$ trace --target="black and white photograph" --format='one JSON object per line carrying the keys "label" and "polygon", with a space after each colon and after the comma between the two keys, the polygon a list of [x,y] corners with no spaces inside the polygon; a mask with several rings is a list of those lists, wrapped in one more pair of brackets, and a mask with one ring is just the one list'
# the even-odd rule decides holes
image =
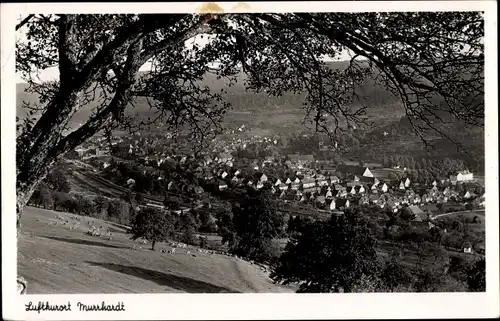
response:
{"label": "black and white photograph", "polygon": [[[487,313],[498,312],[498,175],[496,3],[492,1],[444,1],[449,7],[422,6],[420,11],[397,4],[355,1],[313,5],[306,2],[257,9],[259,3],[194,3],[186,10],[171,4],[163,10],[148,9],[147,5],[127,3],[131,10],[112,4],[103,12],[91,3],[60,6],[39,3],[39,10],[13,9],[2,5],[2,17],[10,15],[10,49],[2,45],[2,70],[10,60],[9,78],[2,72],[2,240],[8,232],[10,251],[14,251],[9,284],[16,280],[17,290],[12,295],[22,304],[24,316],[58,318],[57,311],[115,311],[104,318],[122,318],[115,313],[134,303],[105,302],[97,295],[148,294],[289,294],[293,297],[310,294],[385,294],[388,301],[392,295],[426,293],[484,295],[482,301],[491,305]],[[49,302],[53,295],[93,297],[96,303],[71,302],[71,307]],[[450,311],[455,307],[451,298],[447,303]],[[8,90],[13,99],[3,101]]]}

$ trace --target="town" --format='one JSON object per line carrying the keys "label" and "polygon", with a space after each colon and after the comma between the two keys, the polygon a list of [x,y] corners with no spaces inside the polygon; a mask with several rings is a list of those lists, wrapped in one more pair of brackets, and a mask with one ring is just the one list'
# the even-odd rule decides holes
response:
{"label": "town", "polygon": [[[474,177],[474,174],[466,169],[452,173],[447,177],[436,177],[425,184],[421,182],[414,182],[406,167],[397,164],[388,169],[376,163],[361,165],[354,161],[333,162],[323,159],[317,159],[311,154],[296,154],[268,156],[252,159],[235,157],[236,151],[244,150],[247,145],[260,144],[262,149],[277,147],[277,137],[251,137],[247,139],[234,138],[229,142],[220,142],[209,152],[198,155],[186,155],[168,154],[168,148],[158,148],[159,139],[140,136],[114,139],[109,148],[103,137],[90,141],[86,145],[75,150],[79,159],[95,166],[100,172],[116,170],[118,160],[110,155],[110,149],[122,150],[117,152],[125,157],[122,161],[134,161],[144,168],[143,176],[164,183],[168,190],[182,190],[180,183],[165,177],[164,171],[168,169],[168,164],[199,174],[206,184],[211,184],[221,191],[242,186],[249,186],[258,190],[267,185],[276,200],[285,208],[295,207],[321,213],[320,211],[341,212],[350,206],[375,205],[396,212],[408,207],[415,215],[415,220],[421,221],[439,214],[436,208],[437,203],[441,209],[445,203],[447,208],[464,209],[484,209],[485,199],[483,180]],[[135,192],[141,192],[142,188],[136,186],[136,177],[124,177],[121,184]],[[162,188],[158,188],[149,192],[159,192]]]}

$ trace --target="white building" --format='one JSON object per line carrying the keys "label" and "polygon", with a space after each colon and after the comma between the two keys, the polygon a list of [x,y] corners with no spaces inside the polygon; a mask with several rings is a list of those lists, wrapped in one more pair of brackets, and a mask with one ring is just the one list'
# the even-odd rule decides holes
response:
{"label": "white building", "polygon": [[472,181],[473,179],[473,173],[469,172],[471,171],[465,170],[467,171],[461,171],[457,173],[456,178],[457,181]]}

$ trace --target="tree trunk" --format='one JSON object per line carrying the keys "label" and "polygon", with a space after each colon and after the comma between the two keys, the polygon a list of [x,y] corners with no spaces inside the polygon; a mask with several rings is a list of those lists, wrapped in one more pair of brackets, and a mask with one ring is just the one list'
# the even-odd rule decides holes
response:
{"label": "tree trunk", "polygon": [[21,219],[23,210],[26,205],[30,199],[32,195],[39,183],[44,177],[35,178],[37,177],[33,177],[25,182],[21,181],[16,182],[17,187],[16,188],[16,218],[17,234],[19,235],[21,228]]}
{"label": "tree trunk", "polygon": [[155,245],[156,241],[152,241],[152,250],[155,251]]}

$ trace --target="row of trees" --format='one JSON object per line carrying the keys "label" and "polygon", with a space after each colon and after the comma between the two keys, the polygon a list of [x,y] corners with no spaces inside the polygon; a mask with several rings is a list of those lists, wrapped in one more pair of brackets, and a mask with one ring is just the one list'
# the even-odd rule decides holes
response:
{"label": "row of trees", "polygon": [[[420,265],[412,268],[403,257],[400,250],[391,252],[388,259],[381,259],[377,252],[383,248],[371,230],[369,220],[358,210],[346,212],[343,216],[333,216],[325,221],[295,220],[289,226],[293,233],[271,276],[274,280],[285,284],[299,283],[299,292],[387,292],[468,291],[485,291],[484,259],[471,262],[459,257],[449,261],[444,254],[445,251],[435,247],[432,242],[423,243],[416,248],[422,257],[435,255],[432,267]],[[407,233],[411,240],[411,235]],[[460,271],[460,275],[455,271]]]}
{"label": "row of trees", "polygon": [[73,194],[56,191],[52,191],[46,184],[41,183],[38,188],[33,194],[28,204],[50,210],[61,211],[112,221],[122,224],[129,224],[131,212],[129,203],[123,200],[117,199],[109,199],[102,196],[92,197],[77,194]]}

